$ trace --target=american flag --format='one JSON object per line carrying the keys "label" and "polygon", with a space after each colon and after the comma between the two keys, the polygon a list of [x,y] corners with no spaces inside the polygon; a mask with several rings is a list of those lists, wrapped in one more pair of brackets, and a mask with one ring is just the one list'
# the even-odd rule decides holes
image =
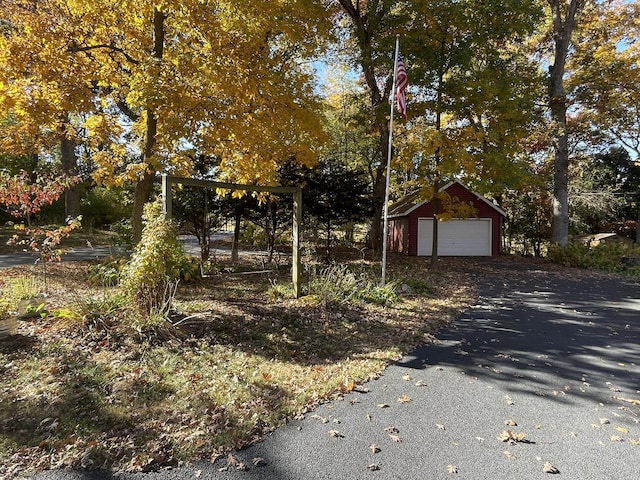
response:
{"label": "american flag", "polygon": [[397,106],[400,113],[406,121],[407,116],[406,113],[406,104],[405,91],[408,84],[408,80],[404,62],[401,55],[399,53],[397,62],[396,81],[397,88],[396,92]]}

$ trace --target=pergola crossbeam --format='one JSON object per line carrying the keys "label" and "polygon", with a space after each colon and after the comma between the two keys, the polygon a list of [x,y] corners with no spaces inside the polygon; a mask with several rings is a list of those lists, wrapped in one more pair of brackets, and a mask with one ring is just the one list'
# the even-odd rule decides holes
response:
{"label": "pergola crossbeam", "polygon": [[301,294],[300,287],[301,264],[300,249],[300,237],[299,232],[302,220],[302,192],[300,187],[274,186],[266,186],[246,185],[178,177],[164,174],[162,177],[162,190],[163,208],[166,219],[172,218],[172,202],[171,187],[173,184],[230,190],[238,190],[250,192],[265,192],[279,194],[292,194],[293,198],[292,270],[292,281],[295,298],[299,298]]}

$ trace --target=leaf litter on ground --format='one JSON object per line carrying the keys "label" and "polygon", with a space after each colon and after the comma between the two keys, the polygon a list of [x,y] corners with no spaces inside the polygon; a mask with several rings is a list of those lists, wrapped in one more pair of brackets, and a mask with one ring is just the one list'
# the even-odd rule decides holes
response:
{"label": "leaf litter on ground", "polygon": [[[368,304],[343,304],[329,308],[309,304],[307,300],[282,299],[274,302],[266,296],[271,281],[259,275],[238,279],[220,276],[180,285],[174,302],[177,310],[196,317],[174,329],[171,338],[146,337],[119,324],[121,311],[115,308],[111,317],[91,317],[97,305],[107,305],[115,289],[89,283],[88,269],[92,262],[67,262],[48,266],[47,310],[84,311],[80,316],[52,317],[20,322],[18,334],[8,342],[0,340],[0,363],[2,370],[0,417],[6,420],[1,427],[9,441],[0,444],[0,477],[52,468],[104,468],[122,472],[148,471],[200,459],[214,459],[258,440],[264,434],[325,401],[335,399],[359,389],[356,385],[377,377],[388,364],[427,339],[472,302],[474,294],[471,279],[458,267],[435,274],[399,256],[392,269],[434,282],[434,293],[409,297],[396,305],[384,307]],[[1,270],[0,283],[13,275],[39,275],[35,266]]]}

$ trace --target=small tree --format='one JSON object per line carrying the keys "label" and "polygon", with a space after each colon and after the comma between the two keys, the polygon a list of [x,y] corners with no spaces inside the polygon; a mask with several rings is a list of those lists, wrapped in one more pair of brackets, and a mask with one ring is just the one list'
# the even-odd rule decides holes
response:
{"label": "small tree", "polygon": [[60,260],[63,250],[59,248],[61,241],[70,235],[72,231],[81,227],[81,217],[69,218],[65,225],[47,229],[34,225],[35,216],[45,206],[55,203],[67,188],[78,183],[79,178],[61,179],[54,179],[44,176],[35,176],[36,180],[32,182],[28,173],[23,170],[13,176],[4,171],[0,172],[0,202],[13,217],[22,218],[26,221],[26,225],[22,224],[16,225],[15,229],[22,234],[22,239],[17,233],[6,243],[16,245],[24,245],[40,255],[43,266],[44,279],[46,284],[46,263],[55,260]]}

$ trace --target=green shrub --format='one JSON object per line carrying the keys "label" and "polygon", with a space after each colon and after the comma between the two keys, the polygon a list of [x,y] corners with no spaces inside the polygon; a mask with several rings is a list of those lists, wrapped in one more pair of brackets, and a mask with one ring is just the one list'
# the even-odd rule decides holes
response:
{"label": "green shrub", "polygon": [[121,271],[126,263],[124,259],[107,259],[97,264],[88,266],[88,270],[89,282],[94,285],[109,287],[116,286],[119,284]]}
{"label": "green shrub", "polygon": [[202,277],[201,267],[199,259],[195,257],[190,257],[185,255],[184,260],[180,263],[179,268],[179,278],[187,282],[197,279]]}
{"label": "green shrub", "polygon": [[95,187],[88,191],[84,196],[81,202],[82,211],[86,212],[83,217],[83,224],[98,227],[115,224],[130,217],[131,213],[130,201],[126,197],[126,193],[123,189],[102,187]]}
{"label": "green shrub", "polygon": [[270,301],[278,301],[287,298],[294,298],[293,286],[290,284],[278,284],[275,279],[271,280],[271,284],[266,293]]}
{"label": "green shrub", "polygon": [[[162,317],[166,317],[170,308],[176,284],[180,277],[181,269],[188,261],[184,248],[178,237],[177,230],[171,221],[164,218],[159,202],[146,206],[144,218],[145,222],[141,240],[134,250],[130,260],[121,271],[121,285],[124,293],[137,308],[146,326],[152,326],[162,322],[156,314],[160,313]],[[151,318],[153,325],[146,325]]]}
{"label": "green shrub", "polygon": [[115,241],[113,242],[115,246],[122,247],[128,249],[132,247],[133,243],[133,229],[132,224],[130,219],[123,219],[115,223],[110,226],[110,230],[117,234]]}
{"label": "green shrub", "polygon": [[630,247],[621,243],[601,243],[595,246],[591,246],[576,242],[570,242],[564,248],[556,245],[550,247],[547,258],[554,263],[566,266],[607,271],[613,272],[618,271],[625,271],[634,272],[634,268],[630,268],[624,265],[623,261],[623,257],[634,256],[640,256],[640,249],[636,246]]}
{"label": "green shrub", "polygon": [[70,316],[71,321],[79,317],[85,324],[105,328],[111,328],[116,325],[123,323],[124,320],[130,317],[130,303],[124,294],[120,291],[109,290],[97,295],[82,297],[76,300],[76,304],[72,312],[78,316]]}

